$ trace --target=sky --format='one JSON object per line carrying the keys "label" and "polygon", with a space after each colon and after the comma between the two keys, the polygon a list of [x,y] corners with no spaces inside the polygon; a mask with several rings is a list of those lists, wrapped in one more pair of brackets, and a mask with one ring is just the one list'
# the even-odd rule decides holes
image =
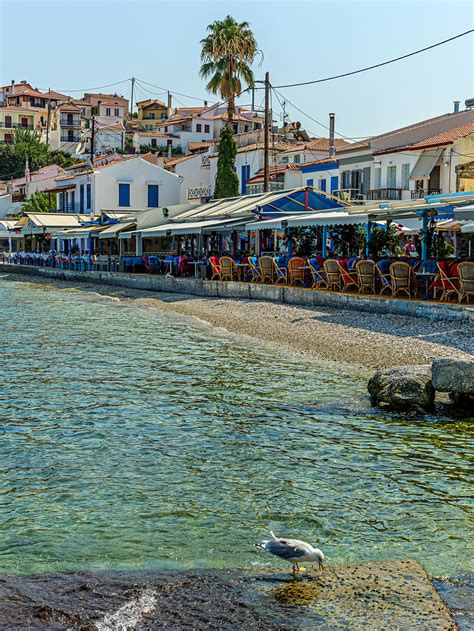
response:
{"label": "sky", "polygon": [[[199,99],[218,100],[205,92],[205,83],[199,76],[201,39],[205,36],[207,25],[230,14],[237,20],[249,22],[264,55],[263,62],[254,64],[255,78],[262,79],[267,70],[273,86],[316,79],[354,70],[414,51],[472,28],[474,3],[455,1],[390,1],[359,2],[278,0],[229,2],[223,1],[101,0],[90,2],[77,0],[44,1],[0,0],[0,66],[1,84],[24,80],[41,89],[51,88],[79,98],[84,89],[124,81],[118,85],[103,89],[131,97],[131,77],[137,77],[135,99],[166,98],[166,89],[189,96],[174,95],[174,105],[199,105]],[[329,112],[336,113],[336,131],[339,135],[355,139],[376,134],[450,111],[454,101],[474,97],[474,35],[469,35],[397,63],[354,76],[318,84],[277,90],[288,100],[286,108],[291,121],[298,121],[314,136],[327,135]],[[283,107],[273,94],[274,119],[278,120]],[[263,92],[257,90],[255,100],[259,106],[263,99]],[[241,105],[250,104],[249,96],[244,95]]]}

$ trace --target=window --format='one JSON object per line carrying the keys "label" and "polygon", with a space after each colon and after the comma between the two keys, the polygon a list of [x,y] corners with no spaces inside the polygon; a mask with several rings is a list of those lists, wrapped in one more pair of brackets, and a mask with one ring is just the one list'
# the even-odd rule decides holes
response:
{"label": "window", "polygon": [[210,125],[206,124],[208,125],[204,125],[204,129],[205,133],[210,133]]}
{"label": "window", "polygon": [[300,163],[300,158],[302,157],[298,154],[297,153],[294,157],[294,163]]}
{"label": "window", "polygon": [[306,182],[306,186],[313,186],[314,184],[314,180],[312,179],[308,179]]}
{"label": "window", "polygon": [[159,186],[155,184],[149,184],[148,187],[148,207],[151,208],[158,208],[159,204]]}
{"label": "window", "polygon": [[119,108],[115,108],[114,110],[114,114],[117,118],[118,117],[120,116],[120,112]]}
{"label": "window", "polygon": [[397,166],[393,165],[387,167],[387,188],[396,188],[396,167]]}
{"label": "window", "polygon": [[289,159],[288,160],[288,156],[283,156],[281,159],[281,163],[283,164],[287,164]]}
{"label": "window", "polygon": [[156,138],[152,138],[151,141],[151,145],[152,147],[156,147],[157,145],[157,143]]}
{"label": "window", "polygon": [[161,115],[161,120],[166,120],[167,116],[165,112],[162,112]]}
{"label": "window", "polygon": [[126,183],[119,183],[119,196],[118,205],[121,207],[130,207],[130,184]]}
{"label": "window", "polygon": [[326,180],[327,179],[323,178],[319,180],[319,188],[320,190],[325,192],[326,190]]}
{"label": "window", "polygon": [[408,164],[402,164],[402,189],[407,190],[409,189],[409,183],[410,165]]}
{"label": "window", "polygon": [[111,116],[111,108],[106,108],[106,116]]}
{"label": "window", "polygon": [[201,132],[202,130],[202,126],[201,124],[197,124],[196,126],[196,130],[197,132]]}
{"label": "window", "polygon": [[381,189],[382,170],[379,166],[378,168],[374,168],[374,188],[377,190]]}
{"label": "window", "polygon": [[92,208],[91,203],[91,184],[87,184],[86,187],[86,209],[90,210]]}
{"label": "window", "polygon": [[155,118],[155,114],[154,113],[150,113],[149,117],[148,118],[152,120],[156,119]]}
{"label": "window", "polygon": [[330,190],[331,194],[336,190],[338,189],[338,176],[331,176],[330,184],[331,188]]}

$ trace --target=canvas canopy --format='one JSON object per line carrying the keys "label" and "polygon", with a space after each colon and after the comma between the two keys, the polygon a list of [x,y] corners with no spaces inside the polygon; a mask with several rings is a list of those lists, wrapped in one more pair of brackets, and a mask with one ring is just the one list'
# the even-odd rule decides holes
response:
{"label": "canvas canopy", "polygon": [[431,173],[443,150],[443,148],[436,148],[434,149],[426,150],[421,153],[410,174],[410,179],[415,180],[429,178]]}

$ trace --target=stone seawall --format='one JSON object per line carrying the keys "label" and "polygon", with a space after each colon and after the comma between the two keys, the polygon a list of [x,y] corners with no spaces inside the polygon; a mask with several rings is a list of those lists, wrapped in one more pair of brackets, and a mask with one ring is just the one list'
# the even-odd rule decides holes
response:
{"label": "stone seawall", "polygon": [[427,301],[393,299],[386,297],[320,291],[299,287],[292,287],[234,282],[225,282],[147,274],[133,274],[117,272],[64,270],[0,263],[0,272],[43,277],[74,282],[81,282],[159,292],[185,294],[203,297],[224,298],[267,301],[304,307],[329,307],[374,313],[410,316],[432,320],[474,320],[474,306],[439,303]]}

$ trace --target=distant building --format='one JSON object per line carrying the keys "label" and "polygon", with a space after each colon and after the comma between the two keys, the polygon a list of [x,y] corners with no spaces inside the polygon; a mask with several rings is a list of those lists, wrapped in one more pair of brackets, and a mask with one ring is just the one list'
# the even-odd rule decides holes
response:
{"label": "distant building", "polygon": [[168,112],[166,104],[162,101],[157,99],[149,99],[137,102],[137,119],[139,123],[139,128],[148,131],[157,130],[160,122],[168,118],[167,112]]}

